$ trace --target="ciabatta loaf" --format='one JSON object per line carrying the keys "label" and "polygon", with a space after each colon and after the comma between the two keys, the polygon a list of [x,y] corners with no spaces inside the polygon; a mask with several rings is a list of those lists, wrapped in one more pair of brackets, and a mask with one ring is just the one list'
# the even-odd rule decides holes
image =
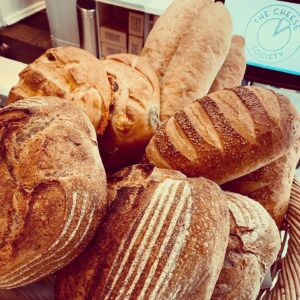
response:
{"label": "ciabatta loaf", "polygon": [[106,170],[113,171],[131,163],[135,163],[140,159],[144,152],[146,146],[159,125],[160,103],[160,89],[158,79],[153,68],[146,58],[140,57],[130,54],[118,54],[107,57],[101,61],[103,68],[107,73],[113,90],[113,101],[110,110],[111,114],[109,124],[105,131],[104,135],[99,140],[101,156]]}
{"label": "ciabatta loaf", "polygon": [[108,78],[98,59],[85,50],[73,47],[56,47],[58,48],[48,49],[44,54],[31,64],[30,64],[19,74],[20,79],[17,85],[12,88],[9,94],[8,101],[10,103],[33,96],[54,96],[72,101],[85,111],[99,134],[102,134],[107,124],[109,116],[109,110],[112,99],[112,93]]}
{"label": "ciabatta loaf", "polygon": [[111,179],[109,185],[109,198],[112,202],[105,220],[100,226],[95,238],[83,254],[60,273],[57,280],[56,300],[112,299],[210,299],[223,262],[229,235],[229,218],[226,197],[217,185],[205,179],[188,179],[177,171],[156,169],[148,164],[126,168]]}
{"label": "ciabatta loaf", "polygon": [[267,271],[276,259],[278,253],[281,245],[280,235],[275,223],[265,209],[259,204],[253,200],[238,194],[227,193],[231,224],[229,243],[223,267],[212,297],[213,300],[253,300],[257,299],[261,284]]}
{"label": "ciabatta loaf", "polygon": [[245,72],[246,68],[245,45],[245,41],[243,37],[235,35],[232,38],[230,49],[228,54],[223,65],[213,83],[210,89],[208,94],[225,89],[226,88],[231,88],[236,87],[241,85]]}
{"label": "ciabatta loaf", "polygon": [[147,57],[157,73],[159,80],[161,80],[168,67],[173,55],[176,51],[180,41],[193,24],[193,23],[198,12],[205,6],[214,1],[212,0],[175,0],[155,23],[147,38],[143,49],[141,53],[141,56]]}
{"label": "ciabatta loaf", "polygon": [[188,31],[181,39],[177,49],[173,56],[161,81],[161,121],[166,120],[176,112],[182,109],[193,101],[206,95],[224,62],[229,50],[232,36],[232,23],[230,15],[227,9],[220,1],[206,6],[196,15]]}
{"label": "ciabatta loaf", "polygon": [[0,214],[0,288],[13,288],[27,284],[54,272],[67,264],[81,252],[92,237],[94,232],[106,209],[106,177],[98,150],[95,130],[85,113],[68,101],[52,97],[36,97],[16,102],[0,110]]}
{"label": "ciabatta loaf", "polygon": [[214,93],[190,104],[161,125],[150,142],[146,149],[146,155],[149,161],[158,166],[178,170],[191,177],[202,176],[221,184],[242,176],[260,168],[281,156],[292,147],[300,135],[299,116],[291,102],[285,97],[272,91],[256,87],[241,87]]}

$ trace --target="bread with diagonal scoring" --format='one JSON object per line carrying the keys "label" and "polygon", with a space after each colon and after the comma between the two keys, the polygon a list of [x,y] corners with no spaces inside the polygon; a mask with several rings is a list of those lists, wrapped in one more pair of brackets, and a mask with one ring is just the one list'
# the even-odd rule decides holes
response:
{"label": "bread with diagonal scoring", "polygon": [[223,262],[229,235],[229,218],[226,197],[217,185],[210,181],[202,178],[194,179],[188,179],[181,173],[171,170],[162,170],[149,165],[139,165],[124,169],[110,179],[108,197],[112,202],[106,218],[99,228],[96,236],[85,252],[72,263],[60,272],[57,279],[56,294],[56,300],[137,299],[196,299],[210,299]]}
{"label": "bread with diagonal scoring", "polygon": [[300,137],[300,127],[299,116],[295,108],[287,98],[270,90],[257,87],[239,87],[217,92],[198,100],[187,106],[161,125],[154,135],[146,149],[146,155],[149,161],[159,167],[178,170],[190,177],[202,176],[221,184],[242,176],[260,168],[286,153]]}

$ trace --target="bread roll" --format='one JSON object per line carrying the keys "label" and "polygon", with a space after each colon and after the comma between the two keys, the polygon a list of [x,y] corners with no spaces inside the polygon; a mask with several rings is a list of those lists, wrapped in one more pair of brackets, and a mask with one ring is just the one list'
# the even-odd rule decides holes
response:
{"label": "bread roll", "polygon": [[240,87],[214,93],[187,106],[161,125],[150,142],[146,149],[146,154],[149,161],[159,167],[168,168],[178,170],[191,177],[202,176],[221,184],[242,176],[256,170],[281,156],[293,146],[300,134],[298,113],[289,100],[285,97],[272,91],[256,87]]}
{"label": "bread roll", "polygon": [[52,97],[36,97],[16,102],[0,110],[0,208],[0,288],[13,288],[33,282],[44,276],[52,273],[67,264],[79,254],[90,240],[106,209],[106,179],[102,163],[98,151],[95,131],[87,116],[78,108],[68,101]]}
{"label": "bread roll", "polygon": [[223,188],[229,191],[240,193],[257,201],[267,210],[279,227],[287,211],[291,192],[292,184],[295,173],[295,169],[300,157],[300,153],[299,142],[292,147],[290,151],[278,159],[267,165],[249,174],[225,184]]}
{"label": "bread roll", "polygon": [[107,73],[114,92],[111,110],[111,120],[103,136],[99,141],[101,154],[106,170],[113,171],[130,163],[135,163],[143,154],[146,146],[159,125],[160,103],[160,91],[158,79],[154,70],[146,58],[142,58],[131,54],[118,54],[106,57],[101,63]]}
{"label": "bread roll", "polygon": [[193,101],[206,95],[223,64],[229,50],[232,36],[232,23],[230,15],[227,9],[220,1],[206,6],[196,15],[188,31],[181,39],[177,49],[170,62],[164,76],[161,81],[161,121],[166,120],[176,112],[182,109]]}
{"label": "bread roll", "polygon": [[192,25],[198,12],[206,5],[213,2],[213,0],[175,0],[155,23],[153,28],[147,38],[143,49],[141,53],[141,56],[147,57],[157,73],[159,79],[160,81],[166,71],[174,53],[175,53],[180,41]]}
{"label": "bread roll", "polygon": [[57,282],[56,295],[56,300],[103,299],[210,299],[223,262],[229,235],[229,219],[225,194],[213,183],[205,179],[187,179],[181,174],[175,171],[162,170],[147,166],[133,166],[122,171],[112,178],[109,187],[109,198],[112,203],[106,218],[100,227],[94,240],[82,255],[59,274]]}
{"label": "bread roll", "polygon": [[212,299],[229,300],[253,300],[257,299],[261,284],[266,273],[275,260],[280,249],[281,243],[279,232],[274,222],[269,215],[260,204],[246,197],[237,194],[227,193],[229,209],[231,218],[229,245],[228,246],[224,264],[213,294]]}
{"label": "bread roll", "polygon": [[49,49],[39,58],[31,64],[26,67],[19,75],[20,79],[19,83],[11,89],[8,98],[8,103],[34,96],[55,96],[73,101],[87,113],[95,128],[99,134],[103,133],[108,121],[109,113],[109,109],[112,99],[112,91],[107,76],[98,59],[88,52],[78,48],[72,47],[60,47]]}
{"label": "bread roll", "polygon": [[223,65],[209,90],[209,94],[218,91],[222,90],[226,88],[231,88],[236,87],[241,85],[245,72],[246,68],[245,45],[245,41],[243,37],[235,35],[232,39],[230,49],[228,54]]}

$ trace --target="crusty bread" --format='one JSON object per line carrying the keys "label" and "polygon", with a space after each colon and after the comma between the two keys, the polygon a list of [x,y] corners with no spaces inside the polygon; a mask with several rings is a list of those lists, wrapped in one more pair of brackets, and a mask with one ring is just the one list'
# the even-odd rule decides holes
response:
{"label": "crusty bread", "polygon": [[98,59],[88,52],[78,48],[72,47],[60,47],[49,49],[39,58],[31,64],[26,67],[19,75],[20,79],[19,83],[11,89],[8,99],[8,103],[34,96],[55,96],[73,101],[86,112],[98,133],[101,134],[104,130],[107,124],[109,115],[109,109],[112,99],[112,91],[107,76]]}
{"label": "crusty bread", "polygon": [[146,58],[139,57],[131,54],[118,54],[107,57],[100,62],[106,71],[114,91],[111,112],[111,119],[107,128],[103,136],[99,140],[101,156],[106,170],[110,171],[114,171],[130,163],[136,163],[143,154],[146,146],[159,125],[160,103],[160,89],[158,79],[154,70]]}
{"label": "crusty bread", "polygon": [[264,208],[256,202],[244,196],[237,194],[227,193],[228,202],[231,219],[230,237],[224,264],[212,297],[213,300],[255,300],[258,295],[262,281],[266,273],[275,260],[279,251],[281,244],[280,235],[275,223]]}
{"label": "crusty bread", "polygon": [[159,167],[169,168],[178,170],[191,177],[202,176],[221,184],[242,176],[260,168],[281,156],[294,145],[300,134],[299,121],[299,116],[295,108],[287,98],[272,91],[256,87],[241,87],[214,93],[190,104],[161,125],[154,135],[146,149],[146,155],[149,161]]}
{"label": "crusty bread", "polygon": [[125,169],[112,178],[109,184],[109,197],[112,202],[106,218],[100,227],[95,238],[82,255],[58,274],[56,290],[56,300],[112,299],[210,299],[223,262],[229,235],[229,218],[225,194],[213,183],[205,179],[189,179],[175,171],[158,169],[148,165],[144,166],[139,165]]}
{"label": "crusty bread", "polygon": [[144,47],[141,53],[141,56],[147,57],[157,73],[159,79],[160,81],[167,69],[172,57],[176,51],[181,39],[193,24],[195,16],[205,6],[214,0],[174,0],[160,18],[155,22],[154,26],[147,37]]}
{"label": "crusty bread", "polygon": [[106,178],[100,156],[98,151],[95,131],[88,117],[78,108],[68,101],[52,97],[36,97],[16,102],[0,110],[0,208],[0,288],[13,288],[27,284],[53,272],[67,264],[82,251],[91,238],[106,209]]}
{"label": "crusty bread", "polygon": [[241,85],[245,72],[246,68],[245,45],[245,41],[243,37],[235,35],[232,38],[230,49],[228,54],[223,65],[215,79],[210,89],[208,94],[225,89],[226,88],[231,88],[236,87]]}
{"label": "crusty bread", "polygon": [[200,10],[193,20],[193,24],[189,27],[189,31],[183,36],[175,52],[161,81],[161,121],[165,120],[195,100],[205,96],[208,92],[214,80],[222,66],[230,48],[232,33],[232,23],[230,15],[227,9],[220,1],[206,6]]}
{"label": "crusty bread", "polygon": [[287,211],[291,192],[292,184],[295,172],[296,166],[299,160],[300,152],[299,141],[291,149],[290,151],[278,159],[267,165],[255,171],[240,178],[238,178],[223,185],[223,188],[227,190],[245,195],[259,202],[267,210],[279,227]]}

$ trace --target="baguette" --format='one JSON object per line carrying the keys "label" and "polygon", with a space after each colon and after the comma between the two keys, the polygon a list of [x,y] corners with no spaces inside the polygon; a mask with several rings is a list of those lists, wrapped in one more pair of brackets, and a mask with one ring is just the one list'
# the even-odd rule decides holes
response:
{"label": "baguette", "polygon": [[236,87],[241,85],[246,69],[245,45],[245,41],[243,37],[235,35],[232,39],[230,49],[228,54],[223,65],[213,83],[210,89],[208,94],[225,89],[226,88],[231,88]]}
{"label": "baguette", "polygon": [[161,82],[161,120],[163,121],[195,100],[205,96],[208,92],[214,80],[222,66],[230,48],[232,33],[232,23],[230,15],[227,9],[220,1],[206,6],[196,15],[193,21],[193,25],[181,40],[175,53],[172,58]]}
{"label": "baguette", "polygon": [[94,240],[80,257],[59,273],[56,288],[56,300],[111,299],[210,299],[223,263],[229,235],[229,218],[226,197],[217,185],[203,178],[193,179],[188,179],[177,171],[163,170],[144,165],[140,165],[127,168],[118,173],[109,180],[109,198],[112,202],[106,218],[100,227]]}
{"label": "baguette", "polygon": [[146,149],[146,158],[158,167],[168,168],[178,170],[190,177],[202,176],[221,184],[242,176],[256,170],[281,156],[292,147],[300,135],[299,116],[295,108],[287,98],[272,91],[256,87],[241,87],[214,93],[190,104],[161,125],[154,135]]}

